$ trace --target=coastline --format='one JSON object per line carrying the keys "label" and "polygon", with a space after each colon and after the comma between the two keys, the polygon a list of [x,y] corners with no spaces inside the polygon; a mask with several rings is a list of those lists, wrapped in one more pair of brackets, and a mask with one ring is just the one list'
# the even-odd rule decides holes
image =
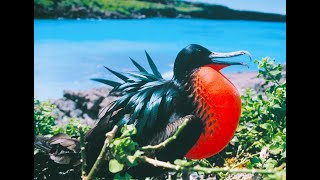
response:
{"label": "coastline", "polygon": [[86,2],[76,1],[63,0],[59,3],[52,3],[47,4],[39,0],[34,2],[34,19],[134,19],[159,18],[184,18],[191,19],[189,18],[232,20],[252,20],[261,21],[286,22],[286,15],[272,13],[268,13],[252,11],[246,11],[231,9],[225,6],[220,5],[182,1],[163,2],[159,1],[146,1],[136,0],[128,2],[129,1],[102,1],[86,4]]}

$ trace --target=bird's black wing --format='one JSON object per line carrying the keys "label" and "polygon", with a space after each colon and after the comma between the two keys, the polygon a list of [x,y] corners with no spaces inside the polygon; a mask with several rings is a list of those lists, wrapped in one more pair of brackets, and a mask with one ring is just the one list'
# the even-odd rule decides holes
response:
{"label": "bird's black wing", "polygon": [[120,97],[111,104],[104,115],[95,126],[87,135],[87,139],[94,138],[99,134],[103,135],[115,125],[122,126],[125,124],[134,124],[138,132],[138,136],[143,135],[145,138],[150,133],[152,133],[165,127],[172,113],[174,100],[177,94],[177,90],[172,80],[164,80],[153,61],[147,52],[145,52],[151,69],[153,73],[150,73],[135,61],[130,58],[139,71],[120,73],[112,70],[106,67],[108,70],[123,81],[122,83],[103,79],[92,79],[94,80],[108,85],[114,87],[111,91],[112,94],[116,94]]}

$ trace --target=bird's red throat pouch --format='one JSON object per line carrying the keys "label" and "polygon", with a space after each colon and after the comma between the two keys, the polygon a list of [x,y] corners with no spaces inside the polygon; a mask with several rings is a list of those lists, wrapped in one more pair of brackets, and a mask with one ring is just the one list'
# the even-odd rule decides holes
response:
{"label": "bird's red throat pouch", "polygon": [[241,109],[241,100],[239,92],[233,84],[218,70],[212,65],[208,65],[203,67],[199,68],[194,77],[193,84],[197,103],[199,112],[197,112],[197,116],[201,118],[205,123],[205,128],[197,142],[189,151],[186,155],[187,158],[194,159],[208,158],[218,153],[225,148],[233,137],[240,119]]}

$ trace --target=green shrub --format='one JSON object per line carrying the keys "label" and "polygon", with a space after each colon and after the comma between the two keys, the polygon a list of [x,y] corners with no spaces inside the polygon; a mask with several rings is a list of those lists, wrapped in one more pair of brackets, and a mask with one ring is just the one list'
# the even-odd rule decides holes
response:
{"label": "green shrub", "polygon": [[53,112],[56,107],[48,101],[40,102],[40,101],[35,99],[34,102],[34,131],[35,135],[46,135],[53,134],[53,128],[55,125],[55,121],[56,117],[53,114]]}
{"label": "green shrub", "polygon": [[[219,166],[223,166],[243,168],[273,169],[280,166],[285,166],[286,158],[286,82],[282,76],[282,64],[275,64],[274,60],[270,60],[270,58],[263,58],[261,61],[255,60],[255,64],[258,65],[259,71],[258,78],[263,78],[264,81],[261,85],[262,92],[256,92],[253,90],[248,88],[241,97],[242,101],[242,111],[240,123],[235,134],[228,147],[224,149],[220,154],[208,159],[212,163],[218,164]],[[283,174],[278,174],[278,178],[283,176]],[[226,174],[220,174],[224,178]],[[264,178],[270,178],[268,175]]]}
{"label": "green shrub", "polygon": [[[69,135],[70,136],[79,136],[78,124],[79,125],[80,124],[80,120],[73,117],[69,119],[67,124],[65,125],[56,125],[55,121],[57,117],[54,115],[56,110],[56,106],[51,103],[50,101],[46,101],[40,102],[41,101],[35,99],[34,102],[34,131],[35,135],[55,135],[59,133],[65,133]],[[88,125],[82,125],[83,131],[86,132],[91,128]]]}
{"label": "green shrub", "polygon": [[241,119],[235,138],[235,145],[241,146],[242,150],[251,154],[252,156],[246,166],[250,168],[257,168],[272,169],[281,165],[286,162],[286,81],[282,82],[282,64],[275,64],[274,61],[267,58],[265,58],[260,61],[255,61],[259,68],[259,73],[258,77],[262,77],[265,81],[262,87],[270,86],[265,89],[264,94],[259,94],[247,88],[245,95],[242,96],[243,103]]}

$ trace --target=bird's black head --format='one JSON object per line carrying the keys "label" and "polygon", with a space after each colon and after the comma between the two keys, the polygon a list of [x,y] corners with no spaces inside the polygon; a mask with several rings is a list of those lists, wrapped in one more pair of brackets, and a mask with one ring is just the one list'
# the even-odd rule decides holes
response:
{"label": "bird's black head", "polygon": [[196,69],[203,66],[208,65],[213,65],[213,67],[217,70],[219,70],[225,67],[232,65],[243,65],[247,66],[247,65],[241,62],[234,62],[220,61],[215,59],[218,58],[224,58],[237,56],[241,55],[246,54],[251,58],[250,54],[246,51],[239,51],[227,53],[223,53],[213,52],[210,51],[206,48],[197,44],[190,44],[179,52],[176,58],[174,65],[174,78],[178,81],[182,82],[189,79],[190,74]]}

